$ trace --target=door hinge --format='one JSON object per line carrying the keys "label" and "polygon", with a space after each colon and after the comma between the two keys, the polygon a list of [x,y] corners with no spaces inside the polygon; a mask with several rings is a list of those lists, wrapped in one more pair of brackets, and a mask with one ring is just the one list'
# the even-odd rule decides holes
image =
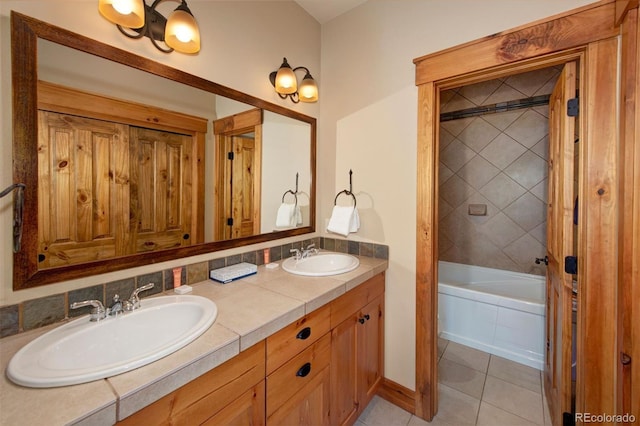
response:
{"label": "door hinge", "polygon": [[233,226],[234,221],[233,218],[228,218],[227,221],[227,225],[229,226]]}
{"label": "door hinge", "polygon": [[234,152],[232,151],[230,152],[228,152],[228,160],[234,160]]}
{"label": "door hinge", "polygon": [[574,117],[578,116],[579,110],[579,98],[575,98],[569,99],[567,102],[567,115],[570,117]]}
{"label": "door hinge", "polygon": [[578,272],[578,268],[577,264],[578,260],[576,256],[567,256],[566,258],[565,256],[564,267],[565,273],[570,274],[577,274]]}

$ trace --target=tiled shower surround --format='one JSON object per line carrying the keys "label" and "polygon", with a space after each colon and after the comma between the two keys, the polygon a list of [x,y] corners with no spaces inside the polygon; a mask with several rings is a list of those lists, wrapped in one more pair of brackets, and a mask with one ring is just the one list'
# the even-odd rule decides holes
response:
{"label": "tiled shower surround", "polygon": [[[439,260],[541,275],[546,273],[544,266],[535,264],[535,258],[544,258],[546,251],[546,236],[548,149],[548,105],[540,106],[441,122],[440,131],[439,202]],[[548,94],[552,92],[559,73],[555,67],[539,70],[444,91],[441,97],[442,113]],[[469,204],[486,205],[486,215],[478,216],[469,214]]]}
{"label": "tiled shower surround", "polygon": [[[145,297],[173,288],[173,271],[169,269],[125,279],[44,297],[0,308],[0,337],[5,337],[58,322],[68,317],[72,318],[89,313],[90,307],[73,310],[67,308],[73,302],[91,299],[99,300],[107,305],[116,293],[126,298],[137,288],[149,283],[163,283],[144,293]],[[270,247],[270,261],[278,261],[291,256],[290,250],[295,248],[300,249],[313,244],[321,249],[383,259],[388,259],[389,248],[385,245],[321,237]],[[210,270],[243,262],[253,263],[259,265],[264,264],[264,249],[260,249],[198,263],[183,265],[181,283],[191,284],[207,280]]]}

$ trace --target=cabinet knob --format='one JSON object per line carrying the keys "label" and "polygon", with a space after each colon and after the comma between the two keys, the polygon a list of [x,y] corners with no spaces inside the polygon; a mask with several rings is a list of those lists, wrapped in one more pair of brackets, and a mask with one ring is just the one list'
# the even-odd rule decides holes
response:
{"label": "cabinet knob", "polygon": [[306,377],[311,371],[311,363],[306,362],[298,371],[297,370],[296,376],[301,377]]}
{"label": "cabinet knob", "polygon": [[300,331],[296,336],[296,338],[301,340],[305,340],[310,337],[311,333],[311,329],[310,327],[306,327]]}
{"label": "cabinet knob", "polygon": [[360,324],[364,324],[365,322],[365,321],[364,317],[360,317],[358,320],[358,321]]}
{"label": "cabinet knob", "polygon": [[369,321],[368,320],[370,319],[370,315],[369,314],[365,314],[364,316],[365,320]]}

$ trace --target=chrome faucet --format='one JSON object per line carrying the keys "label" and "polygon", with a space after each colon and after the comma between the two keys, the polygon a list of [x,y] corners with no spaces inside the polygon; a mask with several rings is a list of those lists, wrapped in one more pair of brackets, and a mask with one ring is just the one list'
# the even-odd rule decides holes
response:
{"label": "chrome faucet", "polygon": [[123,307],[124,311],[132,311],[136,309],[140,308],[140,302],[139,293],[153,288],[155,284],[154,283],[150,283],[145,285],[134,290],[130,297],[127,301],[123,302]]}
{"label": "chrome faucet", "polygon": [[318,253],[318,251],[315,247],[315,244],[310,244],[307,248],[302,250],[301,257],[301,259],[307,258],[310,256]]}
{"label": "chrome faucet", "polygon": [[84,301],[71,303],[70,308],[75,309],[87,306],[91,306],[94,308],[90,312],[90,321],[95,322],[99,321],[106,318],[106,311],[101,301],[95,300],[86,300]]}
{"label": "chrome faucet", "polygon": [[111,316],[118,316],[116,315],[121,314],[124,312],[123,307],[123,303],[120,299],[119,295],[115,294],[113,298],[112,304],[108,309],[108,315]]}
{"label": "chrome faucet", "polygon": [[298,249],[291,249],[290,252],[295,254],[294,255],[296,260],[300,260],[302,258],[302,254],[300,250]]}

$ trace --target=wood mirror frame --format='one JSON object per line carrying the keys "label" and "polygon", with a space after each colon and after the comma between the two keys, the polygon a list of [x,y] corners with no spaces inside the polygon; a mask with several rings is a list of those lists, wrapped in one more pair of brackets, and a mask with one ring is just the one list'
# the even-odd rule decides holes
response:
{"label": "wood mirror frame", "polygon": [[[22,247],[13,257],[13,289],[17,290],[119,270],[268,241],[315,232],[316,188],[316,119],[204,79],[105,44],[38,20],[12,11],[11,15],[12,95],[13,133],[13,182],[25,183]],[[39,38],[106,59],[139,70],[256,107],[302,121],[310,125],[310,168],[311,172],[310,193],[310,225],[289,230],[267,233],[234,239],[200,244],[191,246],[130,255],[46,269],[38,269],[38,174],[36,157],[38,149],[37,110],[37,44]]]}

